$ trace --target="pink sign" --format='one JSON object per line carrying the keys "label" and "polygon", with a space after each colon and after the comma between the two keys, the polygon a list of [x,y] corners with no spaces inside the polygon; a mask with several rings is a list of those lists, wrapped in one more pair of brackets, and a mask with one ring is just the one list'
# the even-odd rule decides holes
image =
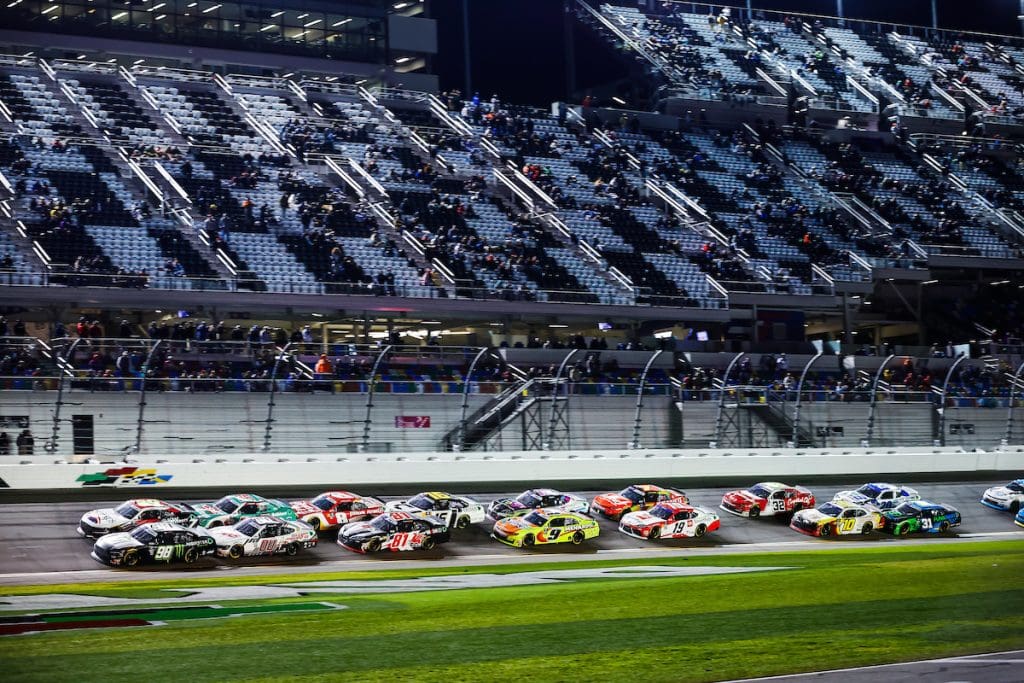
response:
{"label": "pink sign", "polygon": [[430,416],[395,416],[395,428],[431,428],[431,421]]}

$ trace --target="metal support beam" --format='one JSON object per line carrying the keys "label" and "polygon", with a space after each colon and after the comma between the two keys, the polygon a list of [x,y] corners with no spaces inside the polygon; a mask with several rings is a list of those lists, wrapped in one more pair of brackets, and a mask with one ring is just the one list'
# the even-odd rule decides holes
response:
{"label": "metal support beam", "polygon": [[141,445],[144,426],[144,413],[146,405],[147,376],[149,367],[154,354],[160,346],[163,340],[157,340],[147,355],[141,370],[142,379],[142,383],[140,391],[139,410],[135,443],[133,452],[137,454],[141,452]]}
{"label": "metal support beam", "polygon": [[[552,402],[548,430],[548,437],[544,446],[544,450],[554,450],[555,435],[556,427],[560,421],[564,426],[568,433],[568,423],[565,418],[565,414],[571,392],[567,381],[564,386],[564,399],[559,400],[559,392],[563,389],[562,377],[567,364],[580,349],[573,349],[565,356],[560,364],[553,381],[552,388]],[[568,443],[561,446],[568,449]]]}
{"label": "metal support beam", "polygon": [[58,448],[58,441],[60,422],[60,416],[63,403],[63,395],[65,383],[65,377],[70,373],[67,369],[69,365],[68,359],[73,355],[75,349],[82,340],[81,338],[77,338],[70,345],[59,357],[58,368],[58,381],[56,402],[53,415],[53,422],[50,440],[44,446],[44,450],[51,453],[55,453]]}
{"label": "metal support beam", "polygon": [[796,389],[797,393],[794,409],[790,447],[795,447],[799,445],[798,435],[799,429],[799,421],[801,406],[802,391],[806,376],[812,366],[823,354],[824,345],[823,342],[817,341],[817,353],[806,363],[800,375]]}
{"label": "metal support beam", "polygon": [[722,436],[721,432],[724,408],[725,398],[727,391],[727,383],[733,369],[736,364],[745,354],[745,352],[740,352],[731,360],[722,378],[721,383],[715,426],[715,440],[708,445],[713,448],[717,446]]}
{"label": "metal support beam", "polygon": [[289,342],[276,355],[270,378],[270,387],[268,401],[268,408],[263,449],[264,452],[269,452],[271,447],[273,418],[273,414],[275,405],[276,385],[278,371],[280,363],[286,356],[293,343]]}
{"label": "metal support beam", "polygon": [[[1006,436],[1003,441],[1003,445],[1011,444],[1014,409],[1014,397],[1015,393],[1019,393],[1024,397],[1024,387],[1021,386],[1021,376],[1024,371],[1024,361],[1017,368],[1011,383],[1006,428]],[[1024,13],[1024,0],[1022,0],[1022,13]]]}
{"label": "metal support beam", "polygon": [[643,399],[646,380],[650,367],[654,362],[663,352],[663,350],[657,350],[652,355],[644,367],[639,382],[634,421],[633,433],[633,437],[629,447],[633,449],[639,449],[641,446],[639,439],[641,428],[641,418],[643,406]]}
{"label": "metal support beam", "polygon": [[939,436],[937,445],[942,446],[946,446],[946,437],[945,433],[946,421],[946,404],[945,404],[949,383],[955,370],[962,362],[968,358],[967,354],[961,354],[950,367],[943,383],[940,399],[941,403],[939,410]]}
{"label": "metal support beam", "polygon": [[885,369],[895,356],[895,354],[889,354],[879,367],[876,372],[872,383],[866,434],[865,438],[862,443],[862,447],[870,447],[872,439],[875,419],[878,389],[878,385]]}
{"label": "metal support beam", "polygon": [[366,407],[366,416],[364,422],[364,426],[362,444],[362,448],[365,453],[368,450],[371,431],[373,400],[375,389],[377,372],[381,362],[388,354],[393,349],[392,345],[387,345],[374,361],[368,380],[368,387]]}
{"label": "metal support beam", "polygon": [[458,450],[464,450],[467,427],[467,421],[468,403],[472,376],[479,361],[490,349],[487,347],[482,347],[472,360],[463,383],[463,392],[461,408],[460,424],[458,444]]}

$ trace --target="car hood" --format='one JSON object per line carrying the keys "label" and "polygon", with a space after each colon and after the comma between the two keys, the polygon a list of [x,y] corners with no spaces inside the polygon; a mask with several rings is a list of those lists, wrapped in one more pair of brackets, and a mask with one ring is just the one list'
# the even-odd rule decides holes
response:
{"label": "car hood", "polygon": [[239,541],[243,542],[251,538],[230,527],[219,527],[208,530],[208,534],[214,538],[217,543],[223,542],[227,543]]}
{"label": "car hood", "polygon": [[726,493],[723,498],[735,504],[737,503],[748,504],[757,504],[762,500],[748,491],[744,490],[737,490]]}
{"label": "car hood", "polygon": [[339,532],[339,536],[352,537],[367,537],[375,535],[383,535],[383,533],[377,529],[369,522],[354,522],[343,526]]}
{"label": "car hood", "polygon": [[504,498],[502,499],[498,499],[492,502],[490,507],[493,509],[506,510],[522,510],[526,509],[526,506],[514,498]]}
{"label": "car hood", "polygon": [[496,523],[495,528],[507,534],[515,533],[524,529],[534,528],[534,525],[521,517],[514,517],[505,519]]}
{"label": "car hood", "polygon": [[1017,494],[1005,486],[998,486],[987,489],[984,494],[993,498],[1002,499],[1010,497]]}
{"label": "car hood", "polygon": [[807,521],[818,524],[835,521],[836,517],[827,514],[815,509],[805,509],[794,513],[793,520]]}
{"label": "car hood", "polygon": [[843,491],[836,494],[835,499],[846,501],[861,505],[874,503],[875,499],[853,490],[849,491]]}
{"label": "car hood", "polygon": [[325,512],[308,501],[294,501],[290,504],[290,508],[299,516],[311,515]]}
{"label": "car hood", "polygon": [[107,549],[120,548],[140,547],[144,545],[128,533],[118,533],[108,534],[96,542],[95,546]]}
{"label": "car hood", "polygon": [[82,520],[95,527],[107,528],[111,528],[127,524],[129,520],[121,515],[111,508],[101,509],[93,510],[83,515]]}
{"label": "car hood", "polygon": [[626,514],[622,519],[620,523],[640,527],[654,526],[659,524],[663,524],[665,520],[645,511]]}
{"label": "car hood", "polygon": [[635,504],[628,498],[622,495],[615,493],[607,493],[596,496],[594,500],[594,504],[602,508],[611,509],[621,509],[629,507]]}

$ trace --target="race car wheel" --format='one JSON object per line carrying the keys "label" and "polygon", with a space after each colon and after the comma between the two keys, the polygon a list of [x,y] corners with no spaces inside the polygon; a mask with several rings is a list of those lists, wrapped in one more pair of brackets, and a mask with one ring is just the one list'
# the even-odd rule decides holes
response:
{"label": "race car wheel", "polygon": [[535,536],[531,535],[525,535],[521,544],[525,547],[530,547],[534,546],[536,541]]}
{"label": "race car wheel", "polygon": [[1009,507],[1009,511],[1012,515],[1016,515],[1020,508],[1020,503],[1014,500]]}
{"label": "race car wheel", "polygon": [[228,557],[236,560],[242,557],[244,552],[242,545],[235,545],[230,547],[228,551]]}
{"label": "race car wheel", "polygon": [[298,548],[297,544],[292,543],[287,545],[284,549],[286,554],[289,556],[294,556],[298,553]]}
{"label": "race car wheel", "polygon": [[897,525],[894,527],[893,534],[894,536],[898,536],[903,535],[907,527],[904,525]]}
{"label": "race car wheel", "polygon": [[421,546],[423,550],[432,550],[435,546],[435,539],[432,537],[428,537],[423,540]]}
{"label": "race car wheel", "polygon": [[653,527],[649,533],[649,539],[654,540],[658,539],[660,537],[661,531],[660,527]]}
{"label": "race car wheel", "polygon": [[831,536],[832,532],[831,526],[826,524],[820,527],[819,531],[820,537],[824,538]]}
{"label": "race car wheel", "polygon": [[321,523],[319,518],[315,517],[309,520],[308,519],[308,524],[318,533],[321,529]]}
{"label": "race car wheel", "polygon": [[751,506],[749,513],[749,517],[753,519],[759,517],[761,512],[760,508],[756,506]]}
{"label": "race car wheel", "polygon": [[696,528],[694,532],[694,537],[703,537],[707,530],[706,526],[703,524],[699,524]]}
{"label": "race car wheel", "polygon": [[138,565],[140,559],[138,553],[134,551],[130,551],[125,554],[122,561],[123,566],[129,567],[133,567]]}
{"label": "race car wheel", "polygon": [[468,527],[470,523],[470,520],[468,516],[459,516],[456,520],[454,525],[456,529],[464,529]]}
{"label": "race car wheel", "polygon": [[946,522],[942,522],[939,527],[939,531],[940,533],[944,533],[948,531],[950,527],[948,523]]}
{"label": "race car wheel", "polygon": [[584,535],[581,531],[577,531],[572,535],[571,541],[574,545],[578,545],[582,543],[584,539]]}
{"label": "race car wheel", "polygon": [[192,564],[199,558],[199,554],[196,548],[188,548],[183,557],[183,561],[187,564]]}
{"label": "race car wheel", "polygon": [[367,552],[376,552],[380,550],[381,546],[381,542],[379,538],[374,538],[367,544],[366,549]]}
{"label": "race car wheel", "polygon": [[873,529],[873,525],[869,522],[866,522],[863,526],[861,531],[862,535],[866,535],[870,534]]}

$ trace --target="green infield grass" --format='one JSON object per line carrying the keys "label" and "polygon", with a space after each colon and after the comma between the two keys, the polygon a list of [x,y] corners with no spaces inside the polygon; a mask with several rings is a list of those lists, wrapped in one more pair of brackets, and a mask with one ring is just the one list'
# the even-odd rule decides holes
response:
{"label": "green infield grass", "polygon": [[[6,681],[264,681],[280,680],[361,681],[487,681],[505,678],[546,682],[586,680],[702,681],[779,674],[1021,648],[1024,644],[1024,542],[937,543],[933,545],[837,548],[829,551],[652,558],[629,560],[470,567],[427,566],[422,570],[388,570],[326,574],[148,581],[141,574],[139,583],[76,584],[0,588],[0,596],[66,593],[141,599],[137,611],[118,614],[121,619],[152,619],[162,624],[0,636],[0,668]],[[216,608],[182,604],[180,614],[164,606],[147,617],[144,600],[168,596],[161,589],[355,579],[364,580],[644,565],[672,566],[789,567],[780,571],[668,578],[604,578],[543,585],[358,595],[330,593],[264,600],[215,601]],[[56,625],[110,617],[65,609],[47,619]],[[219,608],[231,618],[207,618]],[[19,614],[8,610],[0,615],[12,620]]]}

